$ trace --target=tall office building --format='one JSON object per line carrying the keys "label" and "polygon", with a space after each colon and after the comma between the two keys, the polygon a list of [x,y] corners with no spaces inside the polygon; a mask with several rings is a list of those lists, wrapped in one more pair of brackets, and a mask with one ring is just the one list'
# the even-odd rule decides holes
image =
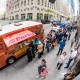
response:
{"label": "tall office building", "polygon": [[6,9],[7,9],[6,14],[7,19],[12,19],[21,20],[30,19],[34,20],[43,19],[47,19],[50,20],[53,16],[53,18],[66,19],[69,15],[69,8],[67,3],[65,2],[67,1],[61,0],[7,0]]}
{"label": "tall office building", "polygon": [[78,0],[78,4],[77,2],[78,6],[77,10],[78,8],[77,12],[77,15],[80,15],[80,0]]}
{"label": "tall office building", "polygon": [[78,30],[78,34],[79,40],[80,42],[80,0],[76,0],[78,1],[77,4],[77,10],[78,8],[77,13],[77,17],[78,19],[77,18],[78,23],[78,27],[79,25]]}
{"label": "tall office building", "polygon": [[70,15],[73,17],[75,14],[75,5],[74,0],[68,0],[69,7],[70,11]]}

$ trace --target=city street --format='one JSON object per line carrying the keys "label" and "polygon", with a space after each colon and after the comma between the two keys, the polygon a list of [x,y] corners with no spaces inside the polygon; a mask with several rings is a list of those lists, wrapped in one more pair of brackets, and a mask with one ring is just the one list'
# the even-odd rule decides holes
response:
{"label": "city street", "polygon": [[[37,59],[37,54],[36,57],[32,62],[28,63],[27,60],[27,56],[25,56],[23,57],[13,64],[7,67],[0,71],[0,80],[42,80],[35,77],[38,75],[37,68],[40,63],[41,59],[43,58],[45,58],[47,62],[47,66],[49,70],[49,74],[48,75],[44,80],[62,80],[64,76],[64,75],[67,71],[68,70],[63,68],[67,65],[65,63],[62,68],[60,69],[62,70],[57,70],[56,67],[57,62],[59,57],[56,56],[56,55],[58,51],[59,46],[57,45],[55,48],[48,53],[47,53],[45,49],[44,54],[42,58],[40,59]],[[66,63],[69,57],[70,49],[71,51],[70,45],[70,41],[67,41],[64,51],[68,52],[67,53],[67,56]],[[50,28],[51,24],[45,24],[44,26],[45,34],[47,34],[50,30]],[[80,78],[76,79],[74,80],[80,80]],[[71,33],[74,34],[74,32]],[[72,36],[74,36],[73,34]]]}
{"label": "city street", "polygon": [[[0,80],[64,80],[64,76],[65,77],[70,79],[65,79],[66,80],[80,80],[80,35],[80,0],[0,0],[0,76]],[[48,70],[48,74],[45,78],[41,76],[47,74],[45,71],[46,65]],[[62,53],[63,50],[63,53],[60,57],[59,52],[61,52]],[[43,25],[42,25],[39,23],[37,22],[41,22]],[[1,67],[2,68],[4,69],[1,70]],[[43,37],[44,35],[44,39]],[[67,39],[68,37],[68,41]],[[41,43],[40,41],[41,39]],[[40,68],[39,66],[40,64]]]}

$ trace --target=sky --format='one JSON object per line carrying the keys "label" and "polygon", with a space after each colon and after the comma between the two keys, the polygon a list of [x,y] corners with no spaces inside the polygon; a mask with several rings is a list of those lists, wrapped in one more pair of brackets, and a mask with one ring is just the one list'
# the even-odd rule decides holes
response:
{"label": "sky", "polygon": [[6,0],[0,0],[0,15],[3,14],[6,8]]}
{"label": "sky", "polygon": [[74,0],[75,6],[75,15],[77,15],[77,2],[78,4],[77,0]]}
{"label": "sky", "polygon": [[[4,13],[6,9],[6,0],[0,0],[0,15]],[[75,13],[77,16],[77,0],[73,0],[75,1],[75,10],[76,8]],[[67,0],[65,0],[65,1],[66,1]]]}

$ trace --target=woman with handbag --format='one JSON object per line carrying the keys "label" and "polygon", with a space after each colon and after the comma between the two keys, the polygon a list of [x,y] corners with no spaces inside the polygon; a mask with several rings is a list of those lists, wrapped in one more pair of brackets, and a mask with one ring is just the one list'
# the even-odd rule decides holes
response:
{"label": "woman with handbag", "polygon": [[47,76],[48,72],[46,64],[46,60],[44,58],[43,60],[42,58],[41,63],[38,67],[38,72],[39,76],[35,76],[38,77],[45,78]]}

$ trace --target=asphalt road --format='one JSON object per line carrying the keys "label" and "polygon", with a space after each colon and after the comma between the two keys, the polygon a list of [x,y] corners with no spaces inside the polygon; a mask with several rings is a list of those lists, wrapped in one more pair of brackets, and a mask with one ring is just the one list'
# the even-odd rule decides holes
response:
{"label": "asphalt road", "polygon": [[[27,56],[25,56],[23,57],[13,64],[0,71],[0,80],[41,80],[43,79],[39,79],[35,77],[37,74],[37,66],[39,65],[41,58],[40,60],[36,58],[38,57],[36,55],[36,57],[32,62],[28,63],[27,60]],[[66,65],[65,63],[59,72],[56,68],[57,61],[59,57],[56,56],[56,55],[58,51],[59,46],[56,46],[55,48],[48,53],[47,54],[46,49],[42,58],[45,58],[47,62],[48,70],[49,68],[49,73],[46,79],[44,80],[62,80],[63,77],[67,70],[68,69],[64,69],[64,68]],[[67,43],[64,50],[68,53],[67,60],[69,58],[70,46],[70,41],[67,41]],[[45,24],[44,26],[45,34],[47,34],[49,32],[51,24]],[[78,79],[75,80],[80,80],[80,78]],[[73,32],[72,34],[74,34]]]}

